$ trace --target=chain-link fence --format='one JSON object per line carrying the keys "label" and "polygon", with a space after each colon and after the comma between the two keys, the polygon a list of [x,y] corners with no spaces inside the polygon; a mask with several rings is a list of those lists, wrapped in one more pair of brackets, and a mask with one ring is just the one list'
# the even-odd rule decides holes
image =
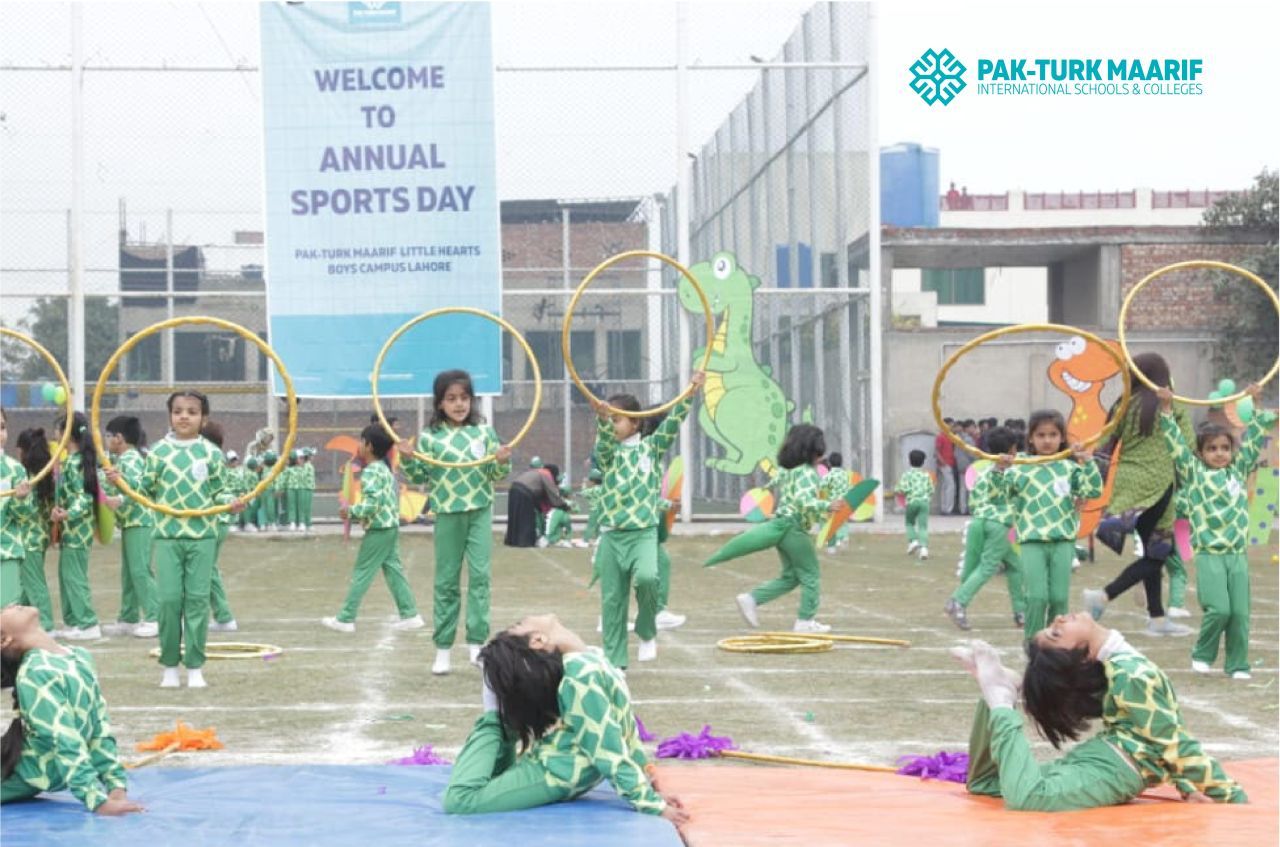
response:
{"label": "chain-link fence", "polygon": [[[872,454],[868,256],[850,251],[867,234],[872,216],[867,68],[870,22],[866,3],[762,4],[751,11],[691,5],[678,16],[668,7],[499,5],[493,9],[504,316],[523,332],[541,365],[545,386],[537,423],[516,454],[518,464],[537,455],[582,479],[594,439],[594,417],[563,369],[560,336],[571,291],[598,262],[627,249],[680,252],[677,137],[690,138],[689,259],[708,286],[719,279],[718,254],[733,254],[735,275],[714,293],[716,367],[754,368],[751,391],[702,397],[688,468],[698,513],[734,511],[740,493],[763,478],[768,428],[809,418],[827,431],[829,446],[869,473]],[[0,121],[0,321],[38,337],[67,368],[72,269],[79,264],[84,296],[83,380],[90,393],[107,359],[122,342],[155,321],[187,315],[221,316],[266,338],[262,126],[256,5],[127,5],[9,4],[0,33],[0,65],[6,96]],[[629,391],[654,404],[676,393],[705,340],[699,306],[686,300],[677,275],[655,262],[632,262],[604,272],[574,313],[571,344],[575,366],[598,396]],[[267,361],[251,342],[212,326],[192,325],[141,340],[113,373],[103,414],[136,413],[154,439],[168,429],[162,402],[173,384],[204,389],[228,433],[226,446],[240,450],[261,427],[281,420],[282,403],[267,396]],[[354,435],[370,418],[369,400],[307,399],[301,404],[300,443],[320,448],[320,489],[337,488],[343,435]],[[15,429],[50,424],[53,410],[39,391],[52,374],[17,345],[5,343],[0,398]],[[513,433],[531,410],[532,372],[520,347],[504,339],[504,392],[487,403],[499,433]],[[430,413],[430,398],[401,398],[384,404],[405,433],[422,425]],[[82,80],[82,115],[72,108],[75,81]],[[684,100],[676,89],[686,61]]]}

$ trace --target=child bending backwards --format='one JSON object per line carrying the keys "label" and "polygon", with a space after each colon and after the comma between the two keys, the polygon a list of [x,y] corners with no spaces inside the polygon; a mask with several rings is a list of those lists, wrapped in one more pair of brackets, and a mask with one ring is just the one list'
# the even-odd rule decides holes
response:
{"label": "child bending backwards", "polygon": [[339,632],[354,633],[358,608],[375,575],[381,570],[395,603],[401,620],[391,626],[397,630],[415,630],[425,626],[404,573],[400,558],[399,535],[399,492],[388,459],[393,441],[380,424],[370,424],[363,429],[357,458],[365,465],[360,474],[361,500],[353,506],[341,505],[340,516],[345,520],[349,517],[364,523],[365,530],[344,604],[337,617],[322,617],[322,625]]}
{"label": "child bending backwards", "polygon": [[928,521],[930,505],[934,490],[934,481],[923,468],[926,457],[925,452],[918,450],[911,450],[908,456],[911,469],[904,473],[895,489],[895,493],[904,495],[906,502],[906,531],[909,543],[907,550],[908,556],[918,550],[919,559],[923,561],[928,558]]}
{"label": "child bending backwards", "polygon": [[[1012,464],[1014,453],[1006,453],[991,471],[994,490],[1008,499],[1013,513],[1025,583],[1026,601],[1025,638],[1030,639],[1050,621],[1068,610],[1072,565],[1075,560],[1075,540],[1079,522],[1076,500],[1095,498],[1102,493],[1103,483],[1091,451],[1072,444],[1073,458],[1038,464]],[[1066,425],[1062,414],[1051,409],[1032,412],[1028,424],[1028,443],[1032,455],[1047,456],[1062,450],[1066,442]]]}
{"label": "child bending backwards", "polygon": [[[967,530],[960,585],[945,604],[944,611],[961,630],[971,629],[966,610],[973,598],[994,574],[1001,563],[1005,566],[1015,627],[1022,628],[1025,622],[1025,605],[1021,560],[1009,541],[1009,535],[1014,519],[1009,502],[997,488],[990,473],[983,473],[978,478],[967,500],[972,517]],[[1014,448],[1017,438],[1012,431],[1002,426],[989,429],[985,439],[990,453],[1003,454]]]}
{"label": "child bending backwards", "polygon": [[[601,540],[594,557],[601,577],[603,639],[608,660],[617,668],[625,669],[628,663],[627,640],[627,618],[632,582],[639,607],[634,631],[641,640],[637,655],[638,661],[651,661],[657,657],[656,622],[658,595],[658,525],[663,517],[659,507],[662,458],[674,442],[692,403],[688,397],[680,401],[650,436],[642,437],[640,419],[614,413],[615,409],[637,413],[641,408],[636,396],[620,393],[595,406],[598,422],[595,455],[603,476],[600,504]],[[693,373],[692,384],[702,386],[706,376],[700,371]]]}
{"label": "child bending backwards", "polygon": [[[1027,644],[1028,664],[1023,675],[1003,667],[994,648],[980,640],[951,651],[976,677],[982,692],[970,737],[968,789],[971,793],[1001,797],[1009,810],[1063,811],[1124,804],[1149,787],[1171,782],[1187,800],[1247,803],[1246,793],[1201,746],[1185,727],[1171,682],[1160,668],[1130,646],[1118,632],[1099,626],[1086,611],[1057,617]],[[1022,718],[1014,707],[1021,687],[1026,709],[1041,733],[1056,747],[1081,735],[1093,719],[1102,718],[1101,731],[1054,762],[1038,763],[1022,730]]]}
{"label": "child bending backwards", "polygon": [[[1250,582],[1246,552],[1248,519],[1247,478],[1256,463],[1265,435],[1275,421],[1275,414],[1260,411],[1254,415],[1238,451],[1230,430],[1212,423],[1203,424],[1197,434],[1196,455],[1190,451],[1172,415],[1172,391],[1164,387],[1157,392],[1161,402],[1160,425],[1177,470],[1189,509],[1197,575],[1197,594],[1204,612],[1198,639],[1192,653],[1192,669],[1199,673],[1210,673],[1224,633],[1226,648],[1224,671],[1235,679],[1250,680],[1248,649],[1250,622]],[[1261,389],[1255,383],[1246,390],[1255,399]]]}
{"label": "child bending backwards", "polygon": [[7,606],[0,613],[0,686],[13,688],[18,715],[3,736],[0,754],[0,804],[32,798],[41,793],[68,789],[89,811],[108,816],[144,811],[127,797],[127,775],[118,760],[104,702],[90,655],[81,648],[60,646],[39,624],[39,611],[27,606]]}
{"label": "child bending backwards", "polygon": [[511,811],[573,800],[606,778],[635,811],[664,817],[678,825],[689,819],[677,797],[659,790],[655,772],[640,743],[625,678],[596,649],[590,648],[553,615],[530,616],[495,637],[481,652],[483,714],[477,721],[455,763],[443,801],[446,814],[469,814]]}
{"label": "child bending backwards", "polygon": [[415,459],[408,439],[399,444],[405,476],[411,482],[428,484],[428,495],[436,516],[434,531],[435,573],[433,613],[433,637],[437,650],[431,673],[440,675],[450,672],[450,652],[455,639],[461,603],[461,571],[464,557],[467,563],[467,611],[465,636],[473,665],[490,631],[490,579],[493,536],[492,509],[495,482],[506,477],[511,470],[509,446],[501,445],[494,429],[486,424],[475,405],[472,378],[463,369],[440,372],[433,381],[433,417],[418,437],[417,451],[441,461],[458,462],[493,457],[481,465],[461,468],[444,467]]}
{"label": "child bending backwards", "polygon": [[739,611],[750,626],[759,628],[758,607],[788,593],[800,585],[802,592],[793,631],[817,633],[829,632],[831,627],[816,620],[821,581],[819,562],[809,528],[837,505],[819,498],[820,481],[815,466],[826,451],[822,430],[812,425],[800,424],[791,428],[778,452],[777,461],[782,470],[778,477],[779,498],[775,516],[768,522],[735,538],[708,560],[709,565],[772,546],[777,548],[782,567],[779,577],[735,598]]}

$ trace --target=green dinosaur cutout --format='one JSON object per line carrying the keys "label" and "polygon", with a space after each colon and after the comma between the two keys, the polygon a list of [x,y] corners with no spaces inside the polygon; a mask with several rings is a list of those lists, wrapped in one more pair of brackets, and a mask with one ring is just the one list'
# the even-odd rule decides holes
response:
{"label": "green dinosaur cutout", "polygon": [[[773,476],[777,452],[789,427],[788,418],[795,405],[786,399],[780,385],[771,378],[771,369],[756,362],[752,336],[754,291],[761,281],[740,268],[733,253],[719,252],[709,261],[694,265],[690,270],[704,291],[717,322],[699,413],[698,422],[705,433],[725,450],[722,457],[708,457],[704,463],[714,470],[746,476],[758,468]],[[698,316],[703,308],[692,286],[682,278],[677,289],[682,308]],[[694,367],[701,363],[706,348],[699,348],[693,355]]]}

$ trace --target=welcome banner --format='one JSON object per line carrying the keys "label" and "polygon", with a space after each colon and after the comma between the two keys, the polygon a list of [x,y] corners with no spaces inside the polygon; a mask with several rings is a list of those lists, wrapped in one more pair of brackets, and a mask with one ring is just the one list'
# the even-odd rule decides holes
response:
{"label": "welcome banner", "polygon": [[[368,396],[373,363],[386,338],[413,315],[442,306],[470,306],[498,313],[501,307],[499,210],[495,170],[490,14],[487,3],[265,3],[261,8],[263,102],[265,114],[268,339],[284,361],[301,396]],[[436,371],[462,367],[472,373],[478,393],[501,392],[501,348],[498,327],[475,317],[445,316],[422,323],[399,340],[382,365],[379,393],[392,396],[428,394]]]}

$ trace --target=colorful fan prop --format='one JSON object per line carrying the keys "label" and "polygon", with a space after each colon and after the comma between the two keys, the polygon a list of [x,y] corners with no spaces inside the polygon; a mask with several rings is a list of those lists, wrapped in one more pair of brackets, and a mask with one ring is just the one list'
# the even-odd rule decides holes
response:
{"label": "colorful fan prop", "polygon": [[774,496],[767,488],[754,488],[747,491],[740,500],[740,515],[749,522],[758,523],[768,520],[772,517],[774,508]]}
{"label": "colorful fan prop", "polygon": [[843,496],[837,509],[830,513],[818,536],[816,547],[821,548],[828,546],[834,538],[836,533],[844,523],[854,516],[862,504],[875,490],[879,485],[879,481],[872,479],[864,479],[851,487]]}

